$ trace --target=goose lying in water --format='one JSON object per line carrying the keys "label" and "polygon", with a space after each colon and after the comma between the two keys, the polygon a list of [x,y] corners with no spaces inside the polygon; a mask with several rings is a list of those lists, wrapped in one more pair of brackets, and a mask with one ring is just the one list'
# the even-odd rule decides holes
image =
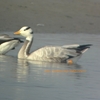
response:
{"label": "goose lying in water", "polygon": [[20,43],[24,41],[22,41],[18,38],[13,38],[8,36],[10,35],[5,34],[1,34],[3,35],[0,35],[0,54],[3,55],[10,51],[11,50],[15,49],[15,47]]}
{"label": "goose lying in water", "polygon": [[31,53],[29,53],[33,40],[33,31],[30,27],[26,26],[23,27],[18,31],[13,34],[20,35],[26,38],[26,42],[25,40],[24,44],[20,50],[18,54],[18,58],[24,59],[35,60],[42,61],[55,62],[66,63],[71,64],[76,63],[76,62],[81,56],[84,52],[88,50],[89,47],[90,49],[91,44],[80,45],[78,44],[72,45],[56,46],[46,46],[39,49]]}

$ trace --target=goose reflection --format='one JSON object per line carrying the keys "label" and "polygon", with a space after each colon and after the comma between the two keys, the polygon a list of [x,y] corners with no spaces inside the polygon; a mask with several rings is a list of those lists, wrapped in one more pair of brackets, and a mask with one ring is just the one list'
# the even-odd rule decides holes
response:
{"label": "goose reflection", "polygon": [[[47,79],[47,77],[56,77],[56,75],[59,76],[62,74],[63,74],[68,77],[69,75],[73,76],[77,78],[80,78],[82,76],[82,72],[77,71],[77,72],[74,71],[73,73],[73,70],[81,70],[85,67],[80,67],[82,66],[77,64],[73,65],[68,65],[65,63],[52,63],[48,62],[34,61],[25,60],[21,59],[17,59],[17,57],[10,56],[4,55],[0,55],[0,72],[2,72],[1,76],[4,77],[8,76],[6,77],[10,78],[11,76],[12,78],[17,80],[17,82],[28,82],[28,80],[31,76],[31,78],[36,80]],[[49,71],[49,72],[46,71],[50,70]]]}
{"label": "goose reflection", "polygon": [[[77,64],[71,65],[70,66],[64,63],[53,63],[45,62],[37,61],[33,61],[18,59],[18,65],[17,70],[18,80],[19,82],[24,80],[25,82],[25,77],[26,79],[29,74],[33,75],[33,78],[38,79],[42,76],[46,75],[50,75],[54,76],[56,74],[57,76],[57,74],[59,75],[61,73],[65,73],[69,75],[70,74],[76,75],[74,76],[78,78],[81,76],[82,70],[81,72],[82,68],[81,65]],[[48,72],[49,70],[49,74]]]}
{"label": "goose reflection", "polygon": [[29,73],[30,69],[28,62],[25,60],[18,59],[16,71],[17,75],[17,81],[20,82],[26,82],[27,81],[27,77]]}

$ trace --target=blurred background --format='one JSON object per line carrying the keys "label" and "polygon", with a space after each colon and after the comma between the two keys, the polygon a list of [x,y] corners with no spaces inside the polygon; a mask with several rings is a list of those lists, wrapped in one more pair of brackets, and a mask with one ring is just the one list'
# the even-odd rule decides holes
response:
{"label": "blurred background", "polygon": [[68,32],[73,33],[99,33],[100,31],[100,0],[41,0],[16,0],[0,0],[0,31],[14,31],[25,25],[31,26],[34,30],[35,32],[40,33],[64,33]]}

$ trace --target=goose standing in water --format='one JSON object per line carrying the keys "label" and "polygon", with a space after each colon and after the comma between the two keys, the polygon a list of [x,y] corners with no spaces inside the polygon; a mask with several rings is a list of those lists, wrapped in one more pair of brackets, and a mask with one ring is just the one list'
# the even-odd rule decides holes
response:
{"label": "goose standing in water", "polygon": [[10,35],[5,34],[1,34],[3,35],[0,35],[0,55],[4,55],[5,54],[11,50],[15,49],[15,47],[20,43],[24,41],[22,41],[18,38],[13,38],[8,36]]}
{"label": "goose standing in water", "polygon": [[20,35],[26,38],[26,42],[25,40],[24,44],[20,50],[18,54],[18,58],[25,59],[34,60],[41,61],[56,62],[65,63],[72,64],[77,62],[77,61],[81,56],[84,52],[88,50],[89,47],[90,49],[91,44],[80,45],[78,44],[71,45],[57,46],[46,46],[39,49],[31,53],[29,53],[31,45],[32,45],[33,39],[33,31],[30,27],[26,26],[23,27],[18,31],[13,34]]}

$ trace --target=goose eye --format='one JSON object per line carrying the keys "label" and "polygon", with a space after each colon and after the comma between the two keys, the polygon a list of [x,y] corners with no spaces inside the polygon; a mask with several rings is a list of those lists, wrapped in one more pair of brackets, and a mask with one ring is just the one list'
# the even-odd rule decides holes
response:
{"label": "goose eye", "polygon": [[28,28],[24,29],[25,32],[27,30],[30,29],[30,27],[26,27]]}

